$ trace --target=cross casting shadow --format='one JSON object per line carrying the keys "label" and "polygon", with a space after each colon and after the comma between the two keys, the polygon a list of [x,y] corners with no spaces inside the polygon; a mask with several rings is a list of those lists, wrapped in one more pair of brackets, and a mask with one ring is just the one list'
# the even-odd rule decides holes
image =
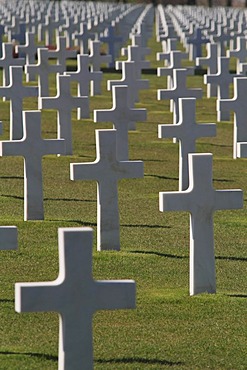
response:
{"label": "cross casting shadow", "polygon": [[0,355],[22,355],[30,357],[42,358],[48,360],[56,362],[58,361],[58,356],[49,355],[47,354],[27,352],[20,352],[4,351],[0,351]]}
{"label": "cross casting shadow", "polygon": [[167,366],[179,366],[183,364],[181,361],[175,362],[166,360],[150,359],[141,358],[135,357],[131,357],[129,358],[109,359],[104,359],[106,360],[100,359],[96,359],[95,361],[96,363],[107,364],[113,363],[118,364],[118,363],[123,364],[133,364],[133,363],[157,365],[162,366],[162,365]]}
{"label": "cross casting shadow", "polygon": [[190,257],[186,256],[182,256],[165,253],[163,253],[152,251],[143,251],[133,250],[135,251],[130,251],[130,253],[142,254],[155,255],[161,257],[177,259],[187,259]]}

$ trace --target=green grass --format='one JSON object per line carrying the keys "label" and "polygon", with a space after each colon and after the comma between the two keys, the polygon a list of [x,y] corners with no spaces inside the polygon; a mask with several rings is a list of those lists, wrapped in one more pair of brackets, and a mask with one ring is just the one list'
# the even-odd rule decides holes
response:
{"label": "green grass", "polygon": [[[220,211],[215,213],[215,247],[217,278],[217,295],[202,294],[191,298],[188,291],[189,269],[189,214],[185,212],[159,212],[158,195],[160,191],[178,190],[178,144],[173,144],[170,139],[160,140],[157,136],[158,124],[173,123],[168,101],[157,101],[157,88],[166,88],[166,79],[146,74],[142,77],[150,79],[150,89],[140,93],[140,102],[135,106],[147,109],[148,118],[147,122],[137,124],[137,130],[129,134],[130,160],[144,160],[144,179],[123,180],[119,182],[119,200],[121,231],[121,252],[96,252],[96,230],[94,235],[94,255],[93,266],[95,279],[135,279],[137,286],[137,306],[135,310],[99,312],[94,317],[94,349],[95,369],[195,369],[247,369],[246,305],[247,293],[247,250],[246,246],[247,226],[246,195],[244,210]],[[23,221],[23,158],[0,157],[0,211],[1,225],[18,225],[19,245],[18,251],[1,251],[0,270],[0,370],[57,369],[58,327],[58,315],[54,313],[30,313],[17,314],[14,309],[14,283],[56,280],[58,273],[58,260],[57,231],[58,227],[91,226],[96,229],[96,183],[92,181],[71,181],[69,177],[69,164],[75,162],[90,162],[95,160],[95,129],[112,128],[111,123],[93,123],[92,118],[78,121],[73,112],[73,137],[74,155],[69,157],[46,156],[43,161],[45,221]],[[232,160],[232,122],[219,122],[217,126],[217,137],[198,139],[197,151],[213,153],[213,165],[214,185],[216,189],[243,189],[246,193],[247,164],[246,159]],[[204,99],[197,101],[197,122],[216,122],[215,99]],[[90,98],[90,110],[112,107],[111,94],[106,91],[106,80],[111,79],[120,79],[121,75],[104,73],[103,95]],[[56,136],[56,116],[54,112],[42,111],[42,127],[44,139]],[[1,117],[4,127],[3,140],[8,140],[9,102],[0,102]],[[155,61],[155,53],[162,50],[154,41],[150,41],[152,67],[162,66]],[[204,88],[202,76],[189,76],[188,86]],[[33,99],[26,99],[25,109],[37,109],[37,102]]]}

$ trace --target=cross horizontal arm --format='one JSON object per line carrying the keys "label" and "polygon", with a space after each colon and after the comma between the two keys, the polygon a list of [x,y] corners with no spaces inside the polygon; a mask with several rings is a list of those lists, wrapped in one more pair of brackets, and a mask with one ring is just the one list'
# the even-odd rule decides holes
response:
{"label": "cross horizontal arm", "polygon": [[234,189],[236,190],[216,190],[215,193],[215,210],[238,209],[244,208],[243,207],[243,191],[239,189]]}
{"label": "cross horizontal arm", "polygon": [[192,207],[191,203],[192,201],[190,191],[181,191],[183,192],[177,191],[179,192],[159,192],[159,209],[161,212],[168,211],[188,211],[190,212]]}
{"label": "cross horizontal arm", "polygon": [[136,291],[136,285],[133,280],[129,280],[103,281],[96,281],[96,290],[97,300],[99,303],[97,308],[96,306],[96,310],[105,310],[126,309],[135,308],[136,302],[135,303]]}

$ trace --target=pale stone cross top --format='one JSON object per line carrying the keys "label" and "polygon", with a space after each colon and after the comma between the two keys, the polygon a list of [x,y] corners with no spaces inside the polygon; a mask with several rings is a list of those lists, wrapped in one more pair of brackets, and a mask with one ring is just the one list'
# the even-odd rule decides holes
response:
{"label": "pale stone cross top", "polygon": [[72,146],[72,131],[71,116],[71,112],[73,108],[80,108],[81,110],[88,109],[88,97],[77,97],[71,96],[70,81],[70,76],[62,75],[57,74],[56,78],[57,88],[57,95],[54,97],[39,97],[39,109],[53,109],[57,110],[58,138],[61,139],[65,139],[65,153],[63,154],[70,155],[73,153]]}
{"label": "pale stone cross top", "polygon": [[124,62],[122,66],[122,79],[120,80],[108,80],[107,83],[107,89],[110,90],[112,89],[112,86],[119,85],[127,85],[129,89],[129,102],[130,106],[134,106],[135,102],[138,102],[139,100],[138,94],[140,89],[146,89],[146,82],[145,80],[137,79],[135,73],[135,63],[133,62]]}
{"label": "pale stone cross top", "polygon": [[196,124],[196,98],[180,98],[179,101],[179,122],[175,125],[173,124],[169,125],[167,124],[158,126],[158,137],[161,138],[176,137],[179,141],[179,191],[188,189],[189,184],[188,154],[196,152],[196,140],[201,137],[210,137],[216,135],[216,125],[212,123],[204,124]]}
{"label": "pale stone cross top", "polygon": [[95,38],[95,34],[93,32],[89,32],[88,26],[86,22],[82,22],[81,24],[80,22],[80,32],[73,35],[73,38],[78,42],[80,50],[80,54],[88,54],[89,44],[89,40],[91,40]]}
{"label": "pale stone cross top", "polygon": [[118,198],[118,180],[125,178],[136,178],[143,177],[143,161],[118,161],[116,157],[116,130],[96,130],[96,148],[97,154],[96,161],[91,163],[74,163],[70,165],[70,174],[71,180],[97,180],[97,250],[120,250],[120,230],[119,221]]}
{"label": "pale stone cross top", "polygon": [[112,87],[112,93],[113,107],[107,111],[107,109],[101,110],[94,110],[94,122],[113,122],[114,126],[116,130],[116,149],[117,153],[116,156],[118,161],[126,161],[129,159],[128,146],[128,127],[131,122],[141,121],[145,121],[147,116],[146,109],[137,109],[129,107],[128,100],[128,87],[123,85],[118,87],[117,85]]}
{"label": "pale stone cross top", "polygon": [[170,89],[159,89],[157,93],[157,97],[159,101],[160,100],[168,99],[172,100],[174,104],[172,105],[171,106],[171,111],[173,111],[173,123],[175,124],[177,123],[179,119],[179,115],[178,100],[179,98],[190,97],[201,98],[202,96],[202,89],[200,88],[195,89],[187,88],[186,83],[188,72],[186,69],[174,69],[173,72],[173,87]]}
{"label": "pale stone cross top", "polygon": [[64,73],[64,67],[58,64],[50,64],[49,61],[49,52],[47,48],[38,48],[37,53],[38,59],[38,63],[33,65],[26,65],[25,68],[25,72],[27,75],[27,80],[30,81],[34,81],[36,77],[36,75],[38,75],[39,87],[40,89],[39,94],[42,98],[43,97],[49,96],[49,74],[52,73]]}
{"label": "pale stone cross top", "polygon": [[108,46],[108,53],[112,56],[112,60],[110,64],[110,67],[114,67],[115,65],[115,47],[116,43],[122,42],[122,36],[115,35],[115,27],[112,25],[110,25],[107,30],[107,35],[100,37],[100,41],[107,44]]}
{"label": "pale stone cross top", "polygon": [[56,280],[49,282],[25,283],[17,283],[15,286],[15,309],[18,313],[25,312],[58,312],[59,316],[59,348],[58,365],[59,369],[88,370],[93,368],[93,315],[99,310],[106,310],[129,309],[135,308],[136,300],[136,286],[134,280],[94,280],[92,275],[93,263],[92,252],[93,232],[91,228],[59,228],[58,233],[59,261],[59,274]]}
{"label": "pale stone cross top", "polygon": [[236,40],[236,49],[228,50],[227,49],[226,56],[229,57],[234,57],[237,59],[236,68],[236,73],[239,74],[242,72],[241,64],[247,61],[247,40],[245,36],[240,37],[239,35]]}
{"label": "pale stone cross top", "polygon": [[2,46],[2,56],[0,59],[0,66],[3,70],[3,86],[6,86],[10,84],[10,72],[9,70],[10,66],[24,66],[25,64],[25,59],[23,58],[14,58],[13,55],[13,44],[11,43],[3,43]]}
{"label": "pale stone cross top", "polygon": [[[135,71],[136,77],[137,79],[141,79],[141,74],[143,69],[151,67],[150,66],[150,62],[146,60],[143,60],[142,55],[142,47],[128,45],[127,50],[128,57],[127,61],[135,63]],[[116,61],[115,65],[117,70],[122,69],[122,66],[126,61]],[[146,80],[146,89],[150,88],[149,87],[149,82],[150,81]]]}
{"label": "pale stone cross top", "polygon": [[243,207],[243,194],[242,190],[214,190],[212,183],[212,154],[189,154],[189,187],[186,191],[170,192],[160,192],[159,197],[159,208],[161,212],[168,211],[190,211],[190,295],[193,295],[206,292],[211,293],[216,293],[216,287],[214,244],[213,221],[213,215],[216,210],[239,209]]}
{"label": "pale stone cross top", "polygon": [[192,46],[191,50],[189,54],[190,60],[194,60],[198,57],[201,57],[202,55],[202,45],[210,42],[210,40],[204,37],[203,37],[201,28],[198,28],[195,30],[194,37],[191,37],[187,38],[186,42],[190,45]]}
{"label": "pale stone cross top", "polygon": [[64,140],[52,140],[54,139],[44,140],[41,136],[41,111],[27,111],[23,113],[23,128],[24,134],[23,139],[10,141],[0,141],[0,156],[24,156],[24,220],[42,220],[44,217],[43,202],[42,170],[42,156],[49,154],[62,154],[64,151]]}
{"label": "pale stone cross top", "polygon": [[65,73],[66,69],[66,65],[67,59],[71,59],[73,58],[75,59],[77,55],[77,51],[75,50],[71,50],[67,49],[66,44],[66,37],[61,37],[61,36],[56,38],[57,47],[56,50],[49,50],[49,55],[48,53],[49,58],[53,58],[57,59],[57,64],[58,64],[63,67],[63,70]]}
{"label": "pale stone cross top", "polygon": [[10,68],[10,83],[8,86],[0,87],[0,96],[10,99],[10,140],[15,140],[22,139],[23,135],[23,118],[22,114],[23,108],[23,99],[27,97],[38,97],[38,87],[32,86],[23,86],[23,70],[21,66],[15,66]]}
{"label": "pale stone cross top", "polygon": [[241,157],[241,153],[238,152],[238,143],[242,143],[247,142],[247,124],[246,126],[247,108],[246,100],[247,92],[247,77],[235,77],[233,81],[234,93],[234,97],[231,99],[217,99],[217,110],[220,111],[228,111],[226,112],[234,111],[234,120],[233,141],[233,158]]}
{"label": "pale stone cross top", "polygon": [[[204,75],[204,83],[212,83],[217,85],[218,89],[217,91],[218,91],[217,95],[218,99],[228,99],[229,97],[229,89],[230,85],[233,81],[233,78],[238,76],[238,75],[230,73],[229,69],[229,65],[230,59],[227,57],[219,57],[218,60],[218,71],[216,74],[212,75]],[[229,120],[230,116],[229,112],[225,111],[218,111],[217,114],[217,119],[218,121]]]}
{"label": "pale stone cross top", "polygon": [[90,49],[89,58],[89,62],[92,68],[90,69],[93,71],[100,71],[102,64],[108,64],[111,62],[112,58],[110,54],[105,54],[107,55],[101,54],[101,48],[102,42],[98,40],[93,40],[95,41],[90,40],[89,43],[89,51]]}
{"label": "pale stone cross top", "polygon": [[[101,65],[104,64],[108,65],[112,60],[112,56],[108,54],[104,55],[101,54],[101,47],[102,43],[98,40],[94,40],[94,41],[90,40],[89,42],[89,46],[90,52],[89,57],[90,71],[93,72],[101,72]],[[91,84],[91,94],[94,95],[100,95],[101,93],[101,83],[103,75],[101,75],[101,78],[94,79]]]}
{"label": "pale stone cross top", "polygon": [[25,37],[26,42],[25,45],[18,45],[16,46],[16,50],[20,57],[24,57],[22,56],[24,55],[26,59],[26,64],[35,64],[35,59],[37,52],[38,47],[37,46],[35,40],[35,36],[36,36],[34,32],[26,32]]}
{"label": "pale stone cross top", "polygon": [[[207,52],[207,56],[205,57],[196,58],[196,65],[199,66],[206,65],[207,67],[207,75],[213,75],[217,73],[218,67],[218,60],[219,52],[218,45],[215,43],[207,43],[206,48]],[[212,97],[217,96],[217,85],[212,83],[207,83],[207,96],[208,98]]]}
{"label": "pale stone cross top", "polygon": [[[74,72],[67,72],[66,75],[70,76],[70,80],[72,81],[76,81],[77,82],[77,86],[78,96],[92,96],[94,95],[94,91],[93,86],[96,81],[99,82],[103,81],[102,80],[103,74],[101,71],[90,71],[89,68],[89,56],[86,54],[78,54],[77,57],[77,70]],[[79,118],[88,118],[90,113],[88,108],[88,111],[84,111],[79,112],[81,113]],[[91,86],[91,95],[90,92],[90,84]]]}

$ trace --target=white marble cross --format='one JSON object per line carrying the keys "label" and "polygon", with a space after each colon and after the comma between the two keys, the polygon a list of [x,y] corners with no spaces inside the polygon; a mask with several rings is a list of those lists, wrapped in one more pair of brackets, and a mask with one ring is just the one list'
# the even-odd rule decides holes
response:
{"label": "white marble cross", "polygon": [[24,66],[25,64],[25,59],[23,58],[14,58],[13,55],[13,44],[11,43],[3,43],[2,46],[2,56],[0,59],[0,66],[3,70],[3,86],[6,86],[10,84],[10,74],[9,70],[10,66]]}
{"label": "white marble cross", "polygon": [[[218,62],[219,52],[218,45],[215,43],[208,43],[206,44],[207,56],[205,57],[196,58],[196,65],[199,66],[206,65],[207,67],[207,75],[214,75],[217,73],[218,67]],[[212,83],[207,83],[207,96],[208,98],[217,96],[217,85]]]}
{"label": "white marble cross", "polygon": [[[89,97],[94,95],[94,91],[93,86],[95,82],[101,83],[104,74],[100,71],[96,71],[94,72],[89,70],[89,56],[85,54],[86,55],[77,54],[77,70],[74,72],[67,72],[66,75],[70,76],[70,81],[76,81],[77,85],[78,96],[85,96]],[[78,112],[78,119],[84,118],[88,118],[90,114],[89,109],[82,111],[82,110]],[[89,93],[91,89],[91,94]]]}
{"label": "white marble cross", "polygon": [[[236,76],[238,75],[230,73],[229,69],[229,65],[230,59],[227,57],[219,57],[218,60],[218,70],[216,74],[212,75],[204,75],[204,82],[205,84],[209,83],[211,84],[212,83],[217,85],[217,95],[218,99],[228,99],[229,97],[229,89],[234,77],[238,77]],[[217,111],[217,120],[220,121],[227,121],[231,118],[229,112],[225,111]]]}
{"label": "white marble cross", "polygon": [[159,197],[159,208],[161,212],[168,211],[190,211],[190,295],[193,295],[206,292],[211,293],[216,293],[216,283],[214,245],[213,215],[216,210],[239,209],[243,207],[243,194],[242,190],[214,190],[212,182],[212,154],[189,154],[189,167],[190,185],[186,191],[170,192],[160,192]]}
{"label": "white marble cross", "polygon": [[116,55],[115,50],[116,43],[122,42],[122,36],[115,35],[115,27],[112,25],[110,25],[107,30],[107,34],[104,36],[100,37],[100,41],[107,44],[108,46],[108,54],[110,54],[112,58],[112,60],[110,64],[110,67],[115,67],[115,59]]}
{"label": "white marble cross", "polygon": [[39,109],[53,109],[57,110],[58,139],[65,139],[65,150],[64,154],[69,155],[73,154],[72,136],[72,132],[71,113],[73,108],[79,108],[83,111],[89,109],[88,97],[77,97],[71,96],[70,80],[70,76],[62,75],[57,74],[56,78],[57,90],[57,95],[54,97],[39,97]]}
{"label": "white marble cross", "polygon": [[[111,64],[112,59],[111,55],[102,55],[101,52],[101,47],[102,43],[98,40],[94,40],[94,41],[90,40],[89,43],[89,47],[90,51],[89,56],[90,71],[93,72],[100,72],[102,64],[106,64],[107,66],[110,62]],[[96,95],[100,95],[101,93],[101,85],[102,77],[101,79],[97,78],[92,81],[91,86],[91,93],[93,96]]]}
{"label": "white marble cross", "polygon": [[[116,61],[115,65],[117,70],[121,70],[122,68],[123,63],[128,62],[134,62],[135,64],[135,74],[137,79],[141,79],[141,74],[143,69],[146,69],[150,67],[150,62],[146,60],[143,60],[142,53],[142,47],[138,46],[130,46],[130,44],[127,48],[127,52],[128,58],[126,61]],[[144,88],[148,89],[149,87],[149,81],[145,80],[146,87]]]}
{"label": "white marble cross", "polygon": [[49,52],[47,48],[38,48],[37,52],[38,60],[37,64],[31,65],[33,64],[27,65],[25,67],[25,72],[27,75],[27,81],[34,81],[36,77],[36,75],[38,75],[39,87],[40,89],[39,94],[41,97],[45,97],[49,96],[49,74],[52,73],[63,73],[64,71],[64,67],[57,64],[53,64],[49,63]]}
{"label": "white marble cross", "polygon": [[23,45],[18,45],[16,46],[16,50],[19,56],[21,57],[25,56],[26,62],[26,64],[35,64],[35,60],[37,52],[38,46],[36,45],[35,36],[36,36],[34,32],[26,32],[25,37],[25,41],[27,42]]}
{"label": "white marble cross", "polygon": [[44,219],[43,200],[42,169],[42,156],[49,154],[63,154],[64,150],[64,140],[55,140],[51,139],[47,140],[42,139],[41,134],[41,111],[27,111],[23,113],[23,127],[24,135],[22,140],[4,141],[0,141],[0,156],[24,156],[24,220],[40,220]]}
{"label": "white marble cross", "polygon": [[116,157],[118,161],[126,161],[129,159],[128,146],[128,130],[129,124],[138,121],[145,121],[147,117],[146,109],[137,109],[129,107],[128,100],[128,87],[123,85],[118,87],[117,85],[112,87],[112,95],[113,107],[107,111],[107,109],[101,110],[94,110],[94,122],[113,122],[114,126],[116,130]]}
{"label": "white marble cross", "polygon": [[23,138],[23,117],[22,113],[23,109],[23,102],[24,98],[29,97],[38,97],[38,87],[32,86],[24,86],[23,81],[23,68],[20,66],[10,66],[10,83],[8,86],[0,87],[0,96],[5,97],[10,100],[10,140],[18,140]]}
{"label": "white marble cross", "polygon": [[75,50],[69,50],[66,46],[66,37],[59,37],[59,35],[56,39],[57,48],[54,50],[49,50],[48,56],[49,60],[51,58],[55,58],[57,61],[56,65],[57,64],[61,66],[62,66],[64,73],[66,70],[66,65],[67,59],[75,59],[77,55],[77,51]]}
{"label": "white marble cross", "polygon": [[240,37],[239,35],[236,39],[236,49],[231,49],[226,51],[226,56],[230,58],[233,57],[237,58],[236,59],[236,74],[241,74],[242,71],[241,64],[246,62],[247,58],[247,40],[245,36]]}
{"label": "white marble cross", "polygon": [[96,161],[91,163],[74,163],[70,165],[70,176],[71,180],[97,180],[97,250],[120,250],[120,230],[119,221],[118,198],[118,180],[125,178],[136,178],[143,177],[143,161],[118,161],[116,157],[116,130],[96,130],[96,148],[97,154]]}
{"label": "white marble cross", "polygon": [[147,85],[145,80],[137,79],[135,73],[135,66],[134,62],[124,62],[122,66],[122,79],[120,80],[108,80],[107,83],[107,89],[110,90],[112,89],[112,86],[119,85],[127,85],[129,90],[129,102],[130,106],[134,106],[135,102],[138,102],[139,100],[138,94],[140,89],[146,89]]}
{"label": "white marble cross", "polygon": [[189,56],[190,60],[194,60],[198,57],[201,57],[202,55],[202,45],[210,42],[210,40],[204,37],[203,37],[201,28],[196,28],[193,37],[191,37],[187,38],[186,42],[191,46],[191,51],[190,49]]}
{"label": "white marble cross", "polygon": [[247,114],[247,106],[246,102],[247,90],[247,77],[235,77],[233,81],[234,93],[234,97],[231,99],[217,99],[217,110],[223,112],[227,112],[234,111],[234,119],[233,142],[233,158],[241,157],[241,153],[238,152],[238,143],[247,142],[247,126],[246,122]]}
{"label": "white marble cross", "polygon": [[56,280],[49,282],[25,283],[15,283],[15,309],[18,313],[25,312],[49,312],[51,311],[59,313],[59,345],[58,368],[61,370],[73,369],[74,370],[86,370],[93,369],[93,316],[98,310],[134,309],[136,304],[136,286],[134,280],[93,280],[93,269],[92,247],[93,237],[93,231],[89,228],[59,228],[58,233],[59,261],[59,274]]}
{"label": "white marble cross", "polygon": [[82,22],[81,24],[80,22],[80,29],[79,33],[75,33],[73,37],[76,41],[77,39],[77,43],[79,46],[80,54],[88,54],[89,50],[89,40],[91,40],[95,38],[95,34],[91,32],[89,32],[88,26],[86,22]]}
{"label": "white marble cross", "polygon": [[173,123],[176,124],[180,118],[179,116],[178,101],[179,98],[190,97],[201,98],[202,96],[202,89],[200,88],[192,89],[187,88],[186,79],[187,79],[188,71],[185,69],[174,69],[173,72],[173,87],[170,89],[159,89],[157,93],[157,97],[159,101],[160,100],[169,99],[173,101],[173,104],[171,106],[171,111],[173,111]]}
{"label": "white marble cross", "polygon": [[161,138],[176,137],[179,141],[179,191],[186,190],[189,186],[188,154],[196,152],[196,140],[201,137],[210,137],[216,135],[216,125],[212,123],[202,124],[196,124],[196,98],[180,98],[178,102],[179,104],[179,120],[176,125],[172,124],[158,125],[158,137]]}

